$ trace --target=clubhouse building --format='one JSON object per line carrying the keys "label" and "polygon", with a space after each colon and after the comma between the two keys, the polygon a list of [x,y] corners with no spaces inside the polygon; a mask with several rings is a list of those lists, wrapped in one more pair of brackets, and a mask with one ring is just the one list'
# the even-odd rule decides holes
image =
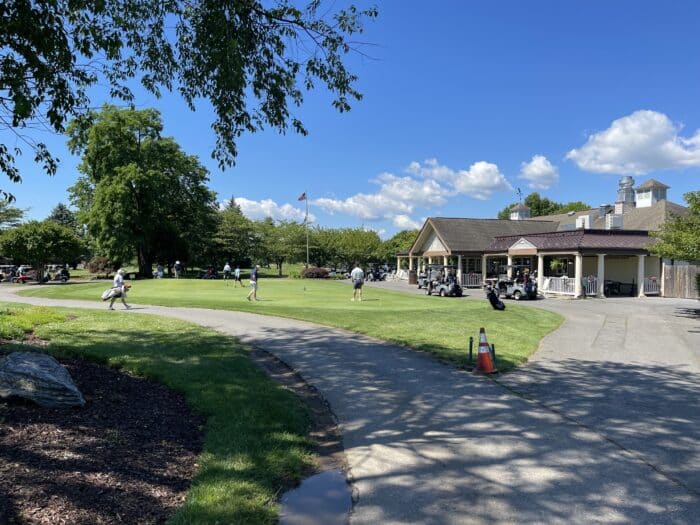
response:
{"label": "clubhouse building", "polygon": [[466,287],[482,287],[487,279],[511,276],[518,271],[536,272],[539,290],[547,294],[573,297],[592,296],[635,296],[698,297],[694,287],[694,276],[698,271],[698,266],[684,261],[662,260],[647,250],[656,240],[649,235],[672,217],[686,214],[688,209],[665,199],[669,187],[653,179],[635,187],[633,177],[625,176],[620,179],[616,203],[585,211],[531,218],[527,207],[521,204],[512,207],[510,220],[430,217],[426,220],[410,251],[398,255],[397,268],[406,260],[410,276],[425,269],[427,264],[455,265],[458,279]]}

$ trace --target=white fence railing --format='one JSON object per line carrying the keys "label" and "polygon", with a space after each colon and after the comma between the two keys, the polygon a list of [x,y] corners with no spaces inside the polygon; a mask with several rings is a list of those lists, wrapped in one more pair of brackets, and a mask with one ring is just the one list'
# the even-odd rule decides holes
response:
{"label": "white fence railing", "polygon": [[575,295],[575,279],[564,277],[546,277],[543,284],[543,291],[547,293],[567,295]]}
{"label": "white fence railing", "polygon": [[586,296],[596,296],[598,293],[598,280],[596,276],[591,275],[584,279],[584,283],[583,281],[585,293]]}
{"label": "white fence railing", "polygon": [[481,287],[483,283],[482,274],[478,273],[463,273],[462,276],[462,287]]}
{"label": "white fence railing", "polygon": [[655,277],[644,278],[644,295],[656,295],[660,294],[660,281]]}

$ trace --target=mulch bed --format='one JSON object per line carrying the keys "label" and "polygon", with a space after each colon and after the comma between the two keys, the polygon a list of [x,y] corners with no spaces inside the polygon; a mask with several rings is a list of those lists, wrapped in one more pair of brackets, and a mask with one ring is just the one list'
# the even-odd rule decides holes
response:
{"label": "mulch bed", "polygon": [[46,409],[22,400],[0,400],[0,524],[28,524],[75,525],[164,523],[182,503],[196,469],[196,459],[201,449],[204,420],[192,414],[183,397],[163,386],[107,367],[87,362],[62,360],[86,399],[86,407],[67,410]]}

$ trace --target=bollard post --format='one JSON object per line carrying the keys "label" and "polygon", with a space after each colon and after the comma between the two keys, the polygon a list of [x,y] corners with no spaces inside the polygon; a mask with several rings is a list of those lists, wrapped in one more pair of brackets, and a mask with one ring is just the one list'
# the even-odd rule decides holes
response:
{"label": "bollard post", "polygon": [[491,351],[494,367],[497,367],[496,358],[495,343],[493,344],[491,344]]}
{"label": "bollard post", "polygon": [[471,365],[473,361],[473,338],[471,335],[469,338],[469,355],[468,364]]}

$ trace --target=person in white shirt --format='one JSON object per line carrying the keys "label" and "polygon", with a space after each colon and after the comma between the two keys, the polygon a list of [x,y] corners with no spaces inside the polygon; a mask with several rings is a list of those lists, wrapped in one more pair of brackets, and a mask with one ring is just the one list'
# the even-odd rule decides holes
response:
{"label": "person in white shirt", "polygon": [[126,309],[131,309],[130,305],[127,304],[125,300],[127,293],[128,286],[124,282],[124,277],[125,271],[123,268],[118,270],[114,278],[113,285],[112,289],[113,291],[109,307],[110,310],[114,310],[113,305],[116,299],[120,298]]}
{"label": "person in white shirt", "polygon": [[227,261],[223,268],[223,275],[227,285],[230,278],[232,269],[230,265]]}
{"label": "person in white shirt", "polygon": [[351,272],[351,280],[353,287],[353,293],[352,302],[359,298],[359,301],[362,301],[362,288],[364,281],[365,275],[362,269],[360,268],[358,263],[355,263],[355,268]]}

